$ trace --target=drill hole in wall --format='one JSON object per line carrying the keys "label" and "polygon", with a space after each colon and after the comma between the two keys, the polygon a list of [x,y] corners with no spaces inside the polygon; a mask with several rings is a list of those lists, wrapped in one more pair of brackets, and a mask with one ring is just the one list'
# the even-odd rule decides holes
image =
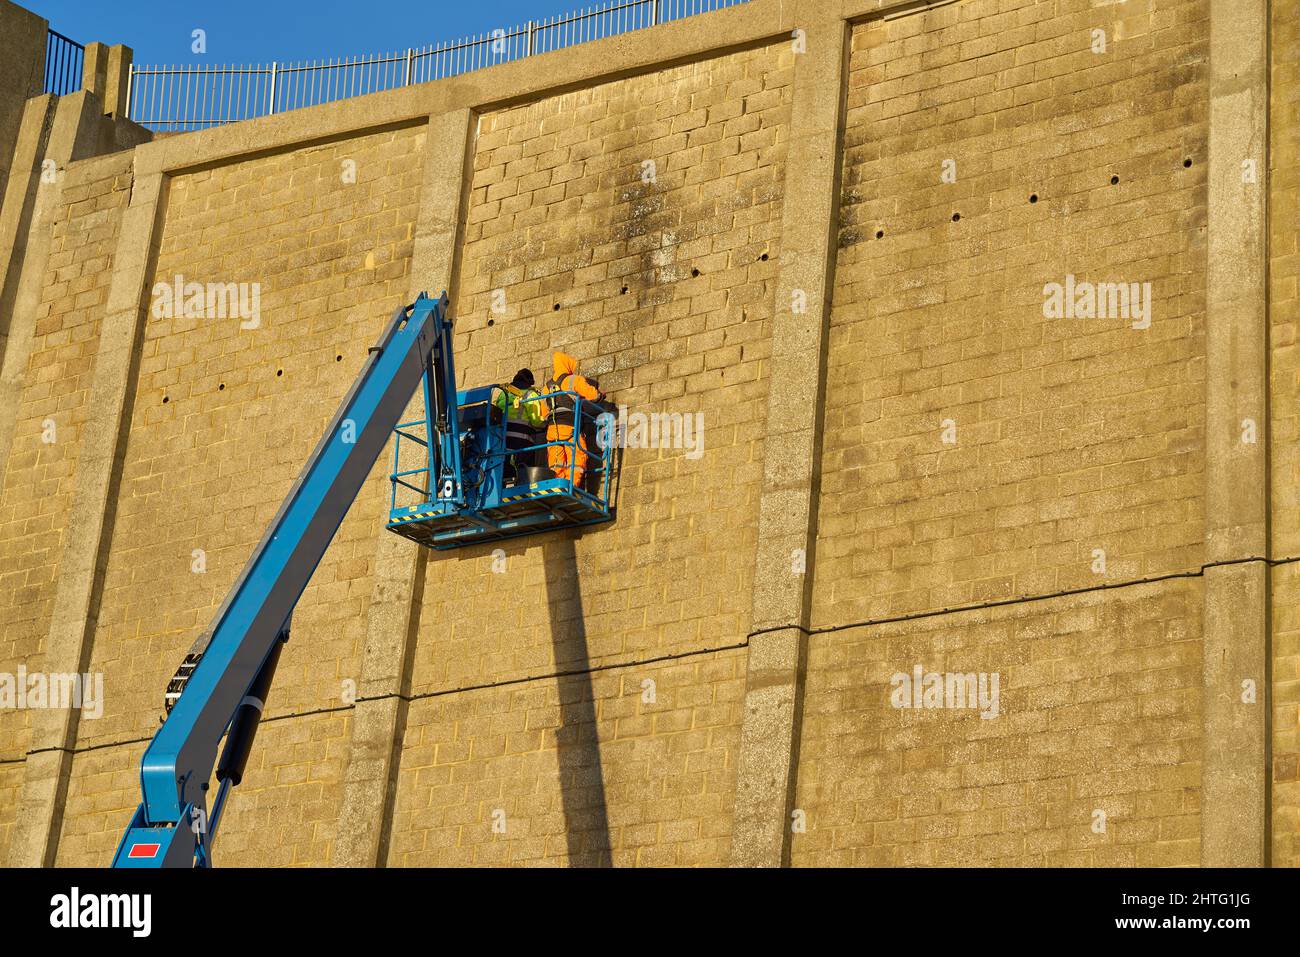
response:
{"label": "drill hole in wall", "polygon": [[628,293],[628,291],[629,291],[627,286],[622,286],[621,288],[620,295],[624,295]]}
{"label": "drill hole in wall", "polygon": [[220,383],[218,387],[219,392],[220,391],[224,391],[225,387],[225,383]]}
{"label": "drill hole in wall", "polygon": [[1185,158],[1183,162],[1184,168],[1190,168],[1192,165],[1192,158]]}
{"label": "drill hole in wall", "polygon": [[162,399],[162,403],[164,404],[168,404],[169,402],[169,397],[165,395]]}
{"label": "drill hole in wall", "polygon": [[701,274],[698,268],[692,268],[691,273],[692,277],[697,277]]}
{"label": "drill hole in wall", "polygon": [[876,231],[875,236],[876,239],[882,239],[884,235],[883,229]]}
{"label": "drill hole in wall", "polygon": [[336,362],[341,362],[343,358],[341,354],[337,354],[336,357]]}
{"label": "drill hole in wall", "polygon": [[958,212],[954,212],[951,217],[953,222],[958,222],[961,218],[961,214]]}
{"label": "drill hole in wall", "polygon": [[769,258],[769,253],[765,252],[760,255],[760,261],[766,262]]}
{"label": "drill hole in wall", "polygon": [[281,377],[283,374],[283,369],[278,369],[276,373],[276,377]]}
{"label": "drill hole in wall", "polygon": [[1120,179],[1118,175],[1112,175],[1110,179],[1111,185],[1116,185],[1119,183]]}
{"label": "drill hole in wall", "polygon": [[1032,204],[1037,204],[1039,196],[1036,193],[1029,196],[1029,202]]}
{"label": "drill hole in wall", "polygon": [[487,321],[487,326],[489,327],[493,327],[494,325],[494,319],[489,318]]}
{"label": "drill hole in wall", "polygon": [[560,309],[560,304],[556,302],[553,306],[553,311],[559,311]]}

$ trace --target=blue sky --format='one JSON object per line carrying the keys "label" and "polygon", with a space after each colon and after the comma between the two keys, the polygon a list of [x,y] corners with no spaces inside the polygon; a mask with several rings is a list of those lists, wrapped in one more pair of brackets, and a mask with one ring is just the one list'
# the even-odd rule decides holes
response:
{"label": "blue sky", "polygon": [[[486,32],[594,5],[590,0],[474,0],[467,2],[431,0],[209,0],[201,3],[172,0],[17,0],[18,4],[48,19],[52,28],[83,44],[94,41],[130,45],[136,64],[235,63],[306,60],[394,51]],[[191,52],[191,33],[197,28],[206,30],[207,54],[199,57]]]}

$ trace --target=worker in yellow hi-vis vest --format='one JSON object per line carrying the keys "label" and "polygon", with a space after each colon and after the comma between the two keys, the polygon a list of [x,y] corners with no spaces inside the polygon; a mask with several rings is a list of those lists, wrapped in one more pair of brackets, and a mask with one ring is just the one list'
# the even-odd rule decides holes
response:
{"label": "worker in yellow hi-vis vest", "polygon": [[[533,387],[535,381],[531,370],[524,368],[518,370],[510,384],[499,387],[493,403],[505,416],[505,436],[507,453],[516,451],[541,444],[541,430],[547,415],[546,402]],[[536,459],[538,451],[511,455],[506,459],[505,479],[507,485],[516,484],[519,467],[540,464]]]}
{"label": "worker in yellow hi-vis vest", "polygon": [[535,379],[530,369],[524,368],[517,371],[511,383],[500,387],[493,403],[511,419],[527,422],[530,426],[539,427],[544,423],[547,413],[545,401],[534,388]]}

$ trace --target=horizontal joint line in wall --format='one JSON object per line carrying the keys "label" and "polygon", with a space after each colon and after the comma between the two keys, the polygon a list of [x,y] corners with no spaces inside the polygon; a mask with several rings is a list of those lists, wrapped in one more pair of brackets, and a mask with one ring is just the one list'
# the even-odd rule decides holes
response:
{"label": "horizontal joint line in wall", "polygon": [[1271,567],[1300,562],[1300,555],[1275,559],[1261,556],[1250,556],[1207,563],[1194,570],[1177,572],[1144,578],[1107,583],[1035,595],[1017,597],[930,610],[811,629],[794,623],[766,627],[748,633],[747,639],[769,633],[787,630],[797,630],[808,636],[831,633],[845,630],[918,620],[946,615],[1049,600],[1057,598],[1173,580],[1203,577],[1206,570],[1211,568],[1254,563],[1265,563]]}

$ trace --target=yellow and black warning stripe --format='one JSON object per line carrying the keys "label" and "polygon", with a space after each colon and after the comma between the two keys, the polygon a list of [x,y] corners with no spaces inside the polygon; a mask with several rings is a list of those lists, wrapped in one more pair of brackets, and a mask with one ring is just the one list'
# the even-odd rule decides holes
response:
{"label": "yellow and black warning stripe", "polygon": [[[558,493],[560,489],[550,488],[536,491],[527,491],[509,495],[503,498],[502,502],[550,496]],[[435,511],[424,512],[400,516],[393,522],[402,524],[434,517],[440,514]]]}
{"label": "yellow and black warning stripe", "polygon": [[513,494],[502,499],[502,501],[511,501],[515,500],[542,497],[554,494],[559,490],[556,489],[546,489],[539,491],[530,491],[517,494]]}

